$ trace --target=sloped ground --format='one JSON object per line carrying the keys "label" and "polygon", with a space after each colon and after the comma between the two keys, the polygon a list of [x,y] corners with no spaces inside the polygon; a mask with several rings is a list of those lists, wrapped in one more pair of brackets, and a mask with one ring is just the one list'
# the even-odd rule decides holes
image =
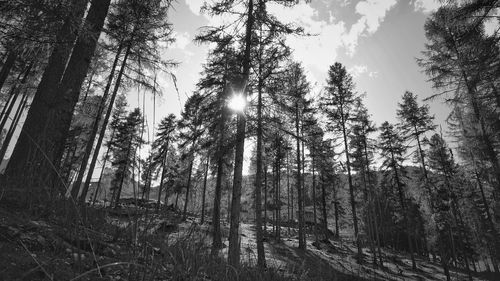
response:
{"label": "sloped ground", "polygon": [[[357,264],[354,257],[355,249],[353,245],[342,240],[315,243],[312,236],[308,237],[306,253],[297,249],[298,244],[296,230],[292,228],[289,234],[287,228],[282,228],[283,237],[279,243],[270,237],[266,238],[265,248],[268,270],[262,271],[255,269],[256,255],[254,225],[241,223],[241,253],[244,267],[238,272],[224,263],[227,247],[222,250],[219,257],[210,255],[210,225],[198,226],[198,218],[191,217],[183,221],[178,211],[171,209],[157,214],[154,209],[126,208],[118,210],[89,208],[72,213],[67,207],[43,218],[0,208],[0,280],[237,280],[445,280],[438,265],[419,260],[419,272],[412,271],[410,260],[405,256],[384,251],[385,257],[391,257],[391,261],[386,261],[383,268],[373,268],[368,262],[362,265]],[[453,280],[466,280],[466,274],[452,270]],[[222,224],[223,236],[227,238],[227,224]],[[365,261],[371,261],[370,253],[365,251]],[[58,214],[67,214],[62,217]]]}

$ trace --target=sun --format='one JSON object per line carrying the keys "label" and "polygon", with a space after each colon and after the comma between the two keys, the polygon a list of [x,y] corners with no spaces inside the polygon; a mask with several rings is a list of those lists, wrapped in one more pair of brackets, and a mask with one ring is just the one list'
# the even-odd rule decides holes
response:
{"label": "sun", "polygon": [[247,102],[245,98],[242,94],[235,94],[229,99],[228,103],[228,107],[233,110],[237,112],[243,112],[246,106]]}

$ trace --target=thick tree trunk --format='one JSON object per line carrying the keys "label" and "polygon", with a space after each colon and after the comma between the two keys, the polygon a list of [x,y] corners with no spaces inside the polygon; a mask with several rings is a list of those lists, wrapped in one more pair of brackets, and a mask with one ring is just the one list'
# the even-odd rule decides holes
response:
{"label": "thick tree trunk", "polygon": [[[59,74],[64,73],[62,80],[56,88],[56,82],[60,80],[60,76],[49,79],[50,83],[40,84],[25,123],[13,153],[11,164],[7,167],[6,175],[9,181],[16,183],[22,182],[29,187],[27,197],[29,201],[35,195],[43,202],[52,195],[54,183],[59,181],[58,172],[59,163],[62,156],[64,145],[69,129],[74,108],[78,100],[80,88],[84,80],[110,5],[110,0],[93,0],[86,19],[89,34],[79,37],[74,47],[67,67],[64,72],[67,56],[54,55],[59,53],[56,49],[50,59],[54,65],[58,66],[55,71]],[[38,190],[32,186],[48,187],[48,190]],[[80,7],[81,3],[86,1],[80,1],[75,5]],[[50,73],[50,61],[49,66],[45,73]],[[23,176],[19,176],[19,171],[24,171]],[[81,10],[74,9],[77,15]],[[38,140],[37,144],[33,144],[33,140]]]}

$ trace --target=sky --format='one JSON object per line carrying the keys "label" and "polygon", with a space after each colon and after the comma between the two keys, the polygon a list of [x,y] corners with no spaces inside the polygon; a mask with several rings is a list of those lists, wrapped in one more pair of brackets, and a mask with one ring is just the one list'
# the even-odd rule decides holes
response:
{"label": "sky", "polygon": [[[329,66],[336,62],[343,63],[353,76],[358,93],[366,93],[365,102],[377,127],[385,121],[396,122],[396,108],[403,94],[407,89],[418,95],[421,100],[435,93],[422,70],[416,63],[425,47],[426,40],[423,28],[428,15],[439,7],[439,3],[433,0],[313,0],[308,3],[301,1],[290,9],[276,4],[268,4],[268,10],[284,23],[295,23],[314,36],[291,36],[286,39],[293,52],[293,58],[302,63],[312,87],[312,96],[317,95],[325,85],[326,76]],[[154,111],[152,94],[148,96],[144,105],[141,91],[129,91],[128,100],[130,107],[146,108],[145,113],[148,125],[147,140],[151,140],[154,132],[152,124],[157,125],[160,119],[171,113],[179,115],[186,100],[193,92],[209,50],[209,46],[197,44],[193,40],[203,26],[216,26],[231,19],[218,17],[214,18],[199,11],[205,0],[176,0],[169,14],[170,20],[173,26],[175,42],[169,46],[164,45],[160,51],[163,58],[179,62],[178,66],[169,71],[176,76],[178,95],[170,74],[166,73],[159,74],[158,80],[161,86],[162,96],[156,98],[156,105]],[[445,133],[446,129],[445,120],[450,110],[438,100],[430,103],[431,113],[435,115],[437,124],[442,125]],[[252,143],[248,141],[247,148]]]}
{"label": "sky", "polygon": [[[354,77],[357,92],[366,94],[365,102],[377,126],[385,121],[396,122],[396,114],[397,104],[406,90],[414,92],[421,99],[431,96],[434,92],[421,68],[416,64],[416,58],[420,58],[426,42],[423,26],[429,13],[438,8],[440,4],[432,0],[314,0],[309,3],[302,2],[291,8],[268,4],[268,10],[284,22],[298,24],[314,36],[291,36],[286,39],[293,52],[293,58],[304,66],[308,78],[313,86],[312,97],[324,88],[328,67],[337,61],[343,63]],[[186,99],[193,92],[209,50],[209,46],[197,44],[193,40],[200,27],[218,25],[225,20],[219,17],[214,18],[199,12],[204,0],[177,0],[169,14],[173,26],[176,42],[162,51],[162,57],[179,62],[179,66],[171,70],[177,79],[177,85],[180,93],[178,96],[169,73],[160,75],[163,96],[156,100],[155,122],[169,113],[179,114]],[[443,124],[449,110],[437,100],[430,104],[432,113],[436,116],[437,123]],[[137,98],[137,93],[133,93],[129,98],[129,105],[142,107],[142,98]],[[152,124],[152,110],[147,110],[149,124]],[[152,107],[152,98],[146,102],[146,107]]]}
{"label": "sky", "polygon": [[[357,93],[365,94],[365,103],[377,127],[385,121],[396,122],[396,109],[404,92],[408,90],[418,95],[421,100],[435,93],[422,70],[416,63],[416,59],[422,56],[426,41],[424,30],[425,21],[428,15],[439,7],[439,3],[432,0],[313,0],[308,3],[302,1],[290,8],[268,3],[268,10],[284,23],[294,23],[304,28],[306,32],[314,36],[289,36],[286,41],[293,51],[292,57],[304,66],[308,80],[313,85],[311,96],[317,95],[324,87],[329,66],[337,62],[343,63],[355,79]],[[179,65],[170,72],[175,75],[178,94],[170,74],[162,73],[158,79],[163,93],[161,97],[156,99],[156,110],[152,110],[152,97],[146,100],[146,115],[149,125],[158,124],[160,119],[170,113],[179,115],[187,98],[194,91],[209,50],[209,46],[197,44],[193,40],[203,26],[216,26],[231,19],[218,17],[214,18],[199,11],[205,0],[179,0],[174,3],[169,15],[174,31],[175,43],[161,50],[162,58],[178,61]],[[431,113],[435,115],[437,124],[442,124],[444,132],[446,129],[445,120],[450,110],[439,101],[433,101],[430,105]],[[129,93],[128,101],[130,106],[143,108],[142,99],[135,90]],[[247,141],[245,147],[245,171],[248,167],[252,142]],[[150,137],[154,130],[148,130]],[[147,150],[140,153],[146,154]]]}

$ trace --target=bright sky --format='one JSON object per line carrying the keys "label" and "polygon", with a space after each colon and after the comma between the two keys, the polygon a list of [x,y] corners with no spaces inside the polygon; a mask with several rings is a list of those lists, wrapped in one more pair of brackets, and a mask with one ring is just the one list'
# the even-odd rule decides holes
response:
{"label": "bright sky", "polygon": [[[306,70],[308,78],[314,87],[312,94],[318,93],[325,84],[327,71],[330,65],[337,61],[345,65],[354,77],[359,93],[366,93],[365,102],[377,126],[385,121],[396,122],[396,114],[397,104],[406,90],[412,91],[422,99],[434,93],[426,77],[416,63],[416,58],[420,57],[426,41],[423,27],[428,14],[438,8],[440,4],[432,0],[314,0],[309,3],[303,1],[291,8],[269,4],[267,9],[284,22],[293,22],[303,27],[305,31],[316,36],[308,37],[294,36],[286,39],[292,48],[294,59],[302,63]],[[180,64],[173,72],[176,76],[180,95],[177,94],[170,75],[161,75],[159,80],[164,94],[162,98],[156,100],[155,120],[157,125],[160,119],[170,113],[179,114],[186,99],[194,90],[208,52],[208,45],[199,45],[192,41],[202,26],[217,26],[224,20],[220,18],[213,18],[199,11],[205,0],[177,0],[170,14],[170,19],[173,24],[176,42],[163,52],[163,58],[177,60]],[[438,124],[443,124],[443,130],[447,129],[443,122],[450,110],[438,101],[431,103],[431,113],[435,115]],[[130,106],[134,107],[138,105],[142,108],[142,100],[134,90],[128,98]],[[252,142],[247,141],[245,154],[247,170]],[[148,124],[152,124],[153,110],[146,110]],[[152,99],[146,101],[146,108],[152,109]]]}
{"label": "bright sky", "polygon": [[[343,63],[353,74],[359,93],[366,92],[366,103],[375,122],[379,125],[386,120],[395,122],[397,104],[405,90],[409,90],[423,98],[431,95],[433,91],[425,76],[416,63],[415,58],[420,57],[426,41],[423,28],[427,14],[437,8],[439,4],[431,0],[314,0],[307,4],[303,1],[291,9],[269,4],[268,9],[284,22],[294,22],[304,27],[306,31],[318,35],[311,37],[289,37],[288,42],[294,51],[293,57],[304,65],[311,84],[315,85],[314,91],[319,91],[324,84],[328,67],[336,61]],[[172,112],[178,115],[187,97],[194,89],[208,51],[208,45],[197,45],[192,40],[202,26],[215,25],[221,22],[220,18],[212,18],[199,12],[204,0],[179,0],[174,3],[174,8],[170,14],[175,32],[176,42],[163,52],[164,57],[180,62],[180,66],[173,70],[177,78],[180,96],[177,95],[170,76],[162,74],[161,79],[164,95],[157,103],[156,120]],[[441,124],[449,111],[437,101],[430,105],[434,115]],[[135,93],[129,99],[130,106],[136,106],[138,99]],[[152,121],[152,111],[148,111],[149,125]],[[151,107],[152,100],[147,102],[146,106]]]}

